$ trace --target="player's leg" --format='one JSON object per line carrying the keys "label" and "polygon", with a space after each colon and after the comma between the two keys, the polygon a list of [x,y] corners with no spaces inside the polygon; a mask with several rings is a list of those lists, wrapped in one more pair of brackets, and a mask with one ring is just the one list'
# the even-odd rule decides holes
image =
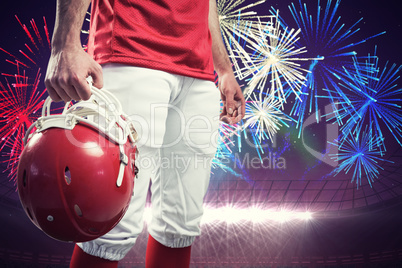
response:
{"label": "player's leg", "polygon": [[[176,98],[169,109],[163,146],[161,150],[161,174],[152,181],[152,206],[153,216],[149,228],[150,238],[146,261],[148,267],[188,267],[189,263],[190,247],[196,236],[200,235],[200,223],[203,212],[203,200],[209,183],[211,163],[216,151],[219,121],[219,91],[212,82],[198,79],[186,78],[182,80],[182,90]],[[157,255],[161,252],[169,252],[173,256],[179,256],[169,265],[164,260],[160,259],[164,266],[155,262]],[[188,254],[182,257],[176,254],[178,248],[183,249],[180,254]],[[185,259],[187,263],[179,262]]]}
{"label": "player's leg", "polygon": [[87,268],[91,267],[102,268],[117,268],[118,266],[118,261],[112,261],[94,256],[88,254],[84,252],[81,248],[76,245],[75,245],[72,257],[70,263],[70,267],[77,268]]}
{"label": "player's leg", "polygon": [[88,255],[95,256],[108,260],[119,261],[125,256],[135,243],[136,239],[143,229],[143,213],[150,180],[151,177],[155,176],[158,169],[160,155],[159,148],[162,143],[165,130],[165,120],[167,116],[167,109],[155,109],[152,107],[168,102],[171,94],[170,89],[171,77],[162,72],[147,69],[128,66],[113,64],[103,67],[104,81],[104,88],[111,92],[118,98],[122,105],[124,111],[129,117],[133,121],[140,138],[137,144],[138,150],[138,157],[136,160],[136,164],[139,169],[138,177],[135,180],[133,197],[132,197],[129,208],[123,218],[115,228],[105,235],[95,240],[77,244],[83,251],[82,253],[77,248],[74,253],[78,252],[80,257],[83,252]]}
{"label": "player's leg", "polygon": [[149,235],[147,247],[146,258],[146,268],[181,268],[188,267],[190,263],[191,251],[191,245],[183,248],[173,248],[167,247],[163,245],[157,241],[150,235]]}

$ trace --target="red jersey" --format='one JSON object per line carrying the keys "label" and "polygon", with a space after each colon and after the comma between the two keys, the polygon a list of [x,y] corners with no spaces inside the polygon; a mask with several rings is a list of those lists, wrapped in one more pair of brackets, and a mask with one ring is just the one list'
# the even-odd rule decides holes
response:
{"label": "red jersey", "polygon": [[92,4],[90,32],[88,46],[88,51],[98,63],[119,63],[165,71],[170,73],[214,81],[211,39],[208,23],[209,1],[205,0],[93,0]]}

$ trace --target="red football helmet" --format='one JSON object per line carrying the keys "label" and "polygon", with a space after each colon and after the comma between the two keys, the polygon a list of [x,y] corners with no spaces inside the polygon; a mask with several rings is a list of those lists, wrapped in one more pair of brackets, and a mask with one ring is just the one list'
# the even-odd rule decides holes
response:
{"label": "red football helmet", "polygon": [[[62,113],[57,115],[50,115],[51,98],[45,101],[42,111],[42,115],[31,127],[27,132],[24,141],[25,147],[20,158],[17,174],[17,183],[19,196],[24,210],[34,224],[49,236],[58,240],[65,241],[83,242],[95,239],[110,231],[120,220],[126,212],[131,197],[133,193],[134,179],[136,173],[135,160],[136,147],[135,145],[136,133],[132,123],[128,122],[121,109],[120,103],[108,91],[92,88],[92,97],[87,101],[81,101],[74,104],[66,104]],[[35,131],[31,133],[35,126]]]}

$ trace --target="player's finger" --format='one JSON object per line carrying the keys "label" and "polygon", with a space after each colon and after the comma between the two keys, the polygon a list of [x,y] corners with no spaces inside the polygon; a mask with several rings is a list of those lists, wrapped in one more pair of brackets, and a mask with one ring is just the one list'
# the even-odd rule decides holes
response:
{"label": "player's finger", "polygon": [[57,93],[62,99],[62,101],[64,101],[66,103],[72,100],[73,99],[69,97],[62,88],[56,86],[54,87]]}
{"label": "player's finger", "polygon": [[65,102],[67,102],[71,100],[71,97],[68,95],[60,84],[60,83],[59,79],[54,78],[52,79],[51,80],[51,84],[53,88],[57,93],[60,98]]}
{"label": "player's finger", "polygon": [[91,70],[91,75],[93,80],[93,84],[96,88],[100,89],[103,88],[103,76],[102,67],[97,63],[96,67],[93,68],[93,70]]}
{"label": "player's finger", "polygon": [[232,124],[232,120],[231,117],[227,116],[228,115],[224,115],[220,117],[220,120],[225,123],[230,124]]}
{"label": "player's finger", "polygon": [[51,87],[47,87],[47,90],[49,95],[52,100],[52,101],[57,102],[63,101],[63,100],[59,95],[54,88]]}
{"label": "player's finger", "polygon": [[245,112],[244,111],[245,105],[242,104],[245,104],[244,99],[243,99],[236,101],[236,111],[233,115],[234,118],[232,120],[234,124],[240,122],[241,120],[244,116]]}
{"label": "player's finger", "polygon": [[74,86],[73,85],[73,79],[70,77],[59,77],[58,82],[59,87],[68,95],[70,100],[77,100],[77,101],[81,99]]}
{"label": "player's finger", "polygon": [[64,90],[68,96],[72,99],[77,101],[81,99],[74,86],[72,85],[65,85],[63,86]]}
{"label": "player's finger", "polygon": [[225,105],[227,113],[230,115],[232,115],[235,109],[235,106],[234,95],[231,91],[227,91],[226,95],[225,93],[226,101],[226,105]]}
{"label": "player's finger", "polygon": [[72,80],[72,85],[75,89],[81,100],[87,100],[90,98],[91,94],[91,90],[89,85],[84,77],[80,78],[76,77]]}
{"label": "player's finger", "polygon": [[240,106],[237,111],[238,111],[238,112],[233,120],[233,122],[237,123],[241,121],[241,120],[244,116],[242,113],[242,109]]}
{"label": "player's finger", "polygon": [[222,110],[220,114],[220,117],[227,115],[226,107],[225,106],[225,102],[223,102]]}
{"label": "player's finger", "polygon": [[56,91],[51,85],[49,81],[45,80],[45,84],[49,97],[55,102],[63,101],[62,100],[62,98],[58,95]]}
{"label": "player's finger", "polygon": [[243,118],[245,114],[245,100],[243,96],[240,98],[241,99],[237,101],[237,105],[236,105],[239,115],[242,115]]}
{"label": "player's finger", "polygon": [[223,103],[224,105],[226,100],[226,99],[225,95],[221,92],[220,94],[221,96],[221,100]]}

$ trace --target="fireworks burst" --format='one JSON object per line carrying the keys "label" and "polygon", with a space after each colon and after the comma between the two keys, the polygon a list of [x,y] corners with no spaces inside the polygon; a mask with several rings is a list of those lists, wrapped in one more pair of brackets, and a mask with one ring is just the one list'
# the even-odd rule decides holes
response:
{"label": "fireworks burst", "polygon": [[284,87],[286,84],[298,99],[301,92],[301,88],[305,81],[308,70],[302,68],[298,62],[313,60],[309,58],[299,58],[298,56],[306,52],[305,47],[297,47],[296,43],[299,39],[298,35],[301,29],[296,30],[285,28],[283,30],[281,24],[277,18],[270,23],[265,24],[261,23],[255,26],[256,30],[251,30],[245,35],[240,35],[247,44],[245,47],[251,49],[252,53],[245,53],[240,50],[236,56],[245,66],[236,71],[236,75],[240,78],[244,78],[249,77],[247,87],[244,93],[249,98],[253,92],[259,92],[260,99],[265,95],[270,95],[277,96],[278,100],[282,103],[286,102]]}
{"label": "fireworks burst", "polygon": [[[336,15],[341,1],[337,0],[333,5],[333,0],[327,0],[325,7],[322,7],[319,0],[317,2],[317,11],[315,16],[310,14],[306,4],[304,4],[299,0],[298,8],[292,3],[289,7],[291,13],[297,25],[301,30],[301,35],[300,44],[306,47],[310,55],[321,61],[314,60],[310,63],[309,70],[305,84],[301,90],[303,94],[302,102],[295,102],[293,107],[292,114],[298,117],[298,128],[302,125],[304,118],[306,112],[318,114],[318,99],[327,99],[332,103],[345,98],[345,94],[338,83],[345,78],[345,74],[344,69],[350,70],[355,68],[351,61],[351,57],[356,55],[355,47],[373,38],[385,33],[383,32],[357,41],[352,39],[359,30],[356,26],[362,21],[362,18],[348,28],[341,22],[340,17]],[[341,108],[347,109],[347,105]],[[281,22],[286,25],[282,18]],[[317,124],[320,119],[317,117]]]}
{"label": "fireworks burst", "polygon": [[231,166],[233,159],[233,153],[228,144],[221,142],[218,146],[216,154],[212,162],[212,170],[216,170],[220,169],[224,171],[224,172],[228,172],[238,177],[240,177],[240,173],[239,175]]}
{"label": "fireworks burst", "polygon": [[[239,35],[247,35],[247,32],[255,26],[255,22],[263,20],[268,19],[267,23],[273,16],[269,15],[259,16],[258,17],[256,11],[250,10],[257,6],[263,4],[267,0],[262,0],[243,6],[245,0],[218,0],[217,5],[217,10],[219,18],[220,28],[222,35],[223,41],[227,48],[228,52],[230,58],[234,58],[234,50],[239,51],[243,51],[243,46],[239,37]],[[238,64],[236,60],[233,61],[235,69],[239,68]]]}
{"label": "fireworks burst", "polygon": [[0,48],[6,57],[5,61],[15,68],[15,73],[2,73],[5,82],[0,82],[0,96],[2,100],[0,104],[0,146],[2,154],[4,158],[3,162],[7,163],[7,168],[4,172],[8,173],[9,180],[15,180],[17,166],[19,157],[23,149],[23,145],[22,140],[28,128],[39,116],[38,110],[40,110],[46,97],[46,90],[41,88],[42,77],[41,72],[41,65],[46,61],[50,51],[50,37],[45,17],[43,17],[43,30],[40,29],[34,19],[31,19],[28,26],[22,23],[19,18],[15,16],[18,23],[26,35],[28,42],[16,53]]}
{"label": "fireworks burst", "polygon": [[[23,70],[18,69],[18,71],[15,77],[15,83],[10,83],[7,78],[4,86],[0,81],[0,95],[2,99],[0,103],[0,146],[1,150],[5,155],[7,160],[9,175],[14,180],[19,156],[23,148],[22,139],[25,135],[26,131],[29,127],[39,116],[38,111],[42,107],[46,91],[37,89],[38,87],[41,76],[39,69],[33,83],[30,83],[28,78]],[[10,149],[7,153],[3,151],[7,146]]]}
{"label": "fireworks burst", "polygon": [[217,5],[217,9],[222,36],[228,48],[230,50],[232,42],[238,43],[238,39],[236,37],[239,32],[245,33],[247,28],[252,27],[252,23],[262,19],[274,17],[270,15],[258,16],[256,12],[249,9],[254,8],[264,2],[267,0],[262,0],[249,4],[245,6],[241,5],[246,1],[244,0],[218,0]]}
{"label": "fireworks burst", "polygon": [[[269,139],[272,140],[277,131],[283,126],[290,127],[286,122],[292,119],[280,110],[282,103],[277,99],[272,96],[266,98],[255,101],[250,101],[246,103],[246,107],[243,127],[245,128],[256,129],[253,132],[260,142],[265,139]],[[253,98],[256,98],[255,93]]]}
{"label": "fireworks burst", "polygon": [[236,177],[240,177],[243,179],[248,180],[249,176],[246,169],[240,169],[236,168],[242,166],[237,163],[238,160],[235,153],[232,149],[237,149],[241,150],[241,137],[240,132],[238,126],[233,126],[226,124],[222,122],[220,128],[220,134],[218,146],[217,151],[214,158],[212,162],[212,169],[211,173],[214,174],[220,170],[226,173],[228,173]]}
{"label": "fireworks burst", "polygon": [[10,58],[5,61],[18,67],[24,67],[28,69],[32,69],[32,64],[34,67],[34,69],[40,67],[41,63],[40,61],[46,59],[49,54],[50,50],[50,39],[47,24],[45,17],[43,17],[43,22],[44,24],[43,29],[45,38],[42,37],[36,23],[34,19],[30,19],[31,32],[25,24],[24,25],[16,15],[15,17],[18,22],[22,28],[30,42],[29,44],[25,43],[23,49],[19,49],[20,56],[16,56],[12,53],[2,48],[0,50],[7,54],[7,56]]}
{"label": "fireworks burst", "polygon": [[350,135],[348,139],[345,139],[339,148],[339,152],[335,155],[331,155],[331,157],[337,158],[340,163],[331,173],[331,175],[336,176],[343,170],[346,174],[353,170],[351,182],[356,182],[357,188],[362,185],[362,176],[365,175],[371,188],[374,181],[379,175],[379,170],[383,170],[379,163],[382,162],[387,162],[394,163],[391,161],[381,158],[381,151],[375,145],[379,143],[384,138],[374,136],[369,129],[373,129],[371,125],[370,128],[366,128],[363,132],[357,133],[359,135]]}
{"label": "fireworks burst", "polygon": [[361,70],[357,58],[355,58],[355,68],[354,72],[345,71],[348,80],[344,80],[340,85],[347,90],[347,100],[339,103],[343,105],[351,104],[349,110],[341,109],[336,112],[336,115],[345,122],[341,129],[344,134],[351,133],[358,135],[368,123],[372,125],[371,131],[373,135],[379,137],[376,141],[377,143],[371,145],[378,147],[382,155],[386,152],[385,141],[383,130],[386,129],[402,147],[402,111],[401,106],[402,100],[401,96],[402,88],[397,86],[396,81],[399,77],[402,66],[397,67],[395,63],[388,68],[388,63],[381,69],[378,65],[379,58],[375,56],[368,56],[365,63],[367,67]]}
{"label": "fireworks burst", "polygon": [[16,177],[17,169],[19,158],[22,152],[24,147],[23,143],[23,139],[24,135],[23,136],[21,132],[17,132],[17,136],[15,138],[7,140],[4,145],[9,148],[11,149],[7,151],[1,156],[5,157],[6,160],[1,162],[8,164],[7,165],[7,166],[3,171],[3,172],[8,174],[8,178],[10,178],[10,181],[15,181]]}

